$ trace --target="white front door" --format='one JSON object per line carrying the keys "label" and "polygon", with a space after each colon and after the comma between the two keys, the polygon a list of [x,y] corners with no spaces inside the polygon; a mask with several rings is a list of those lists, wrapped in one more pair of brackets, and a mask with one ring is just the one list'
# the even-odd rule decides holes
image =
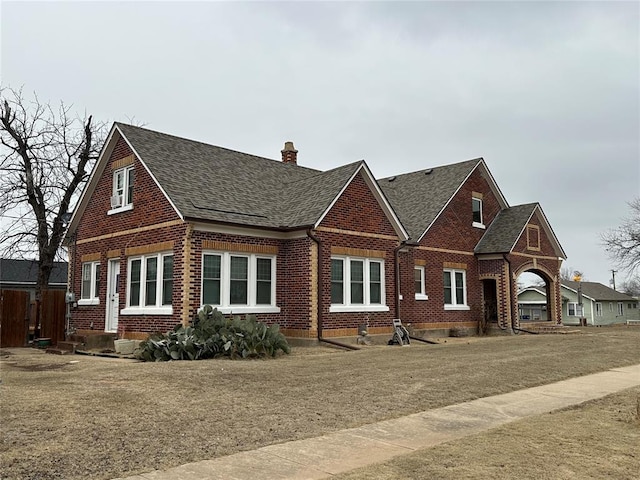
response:
{"label": "white front door", "polygon": [[120,275],[120,259],[110,259],[108,265],[107,303],[106,310],[105,331],[116,333],[118,328],[119,297]]}

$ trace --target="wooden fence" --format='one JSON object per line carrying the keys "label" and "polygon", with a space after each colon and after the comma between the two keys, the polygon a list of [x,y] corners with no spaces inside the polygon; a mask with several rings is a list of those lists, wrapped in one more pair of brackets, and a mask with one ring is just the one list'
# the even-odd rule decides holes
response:
{"label": "wooden fence", "polygon": [[35,302],[30,302],[30,295],[29,291],[9,290],[2,289],[0,293],[0,347],[19,347],[28,345],[29,333],[37,334],[41,337],[51,339],[51,343],[55,345],[59,341],[65,340],[65,319],[66,313],[65,292],[61,290],[51,290],[43,291],[40,324],[40,331],[37,330],[37,308]]}

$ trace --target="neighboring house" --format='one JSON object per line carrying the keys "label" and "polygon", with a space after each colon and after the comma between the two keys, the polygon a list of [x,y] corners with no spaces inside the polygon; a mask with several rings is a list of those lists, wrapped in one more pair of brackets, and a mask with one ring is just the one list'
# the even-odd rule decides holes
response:
{"label": "neighboring house", "polygon": [[[586,318],[587,325],[607,325],[617,323],[625,323],[629,320],[640,320],[640,309],[638,303],[638,299],[612,289],[602,284],[594,282],[584,282],[562,281],[561,287],[563,307],[562,323],[566,325],[580,325],[580,318]],[[522,320],[528,320],[527,315],[534,315],[546,301],[546,295],[543,289],[535,287],[528,287],[520,292],[518,298]],[[580,285],[582,300],[582,311],[580,308],[578,294]]]}
{"label": "neighboring house", "polygon": [[547,314],[546,305],[547,303],[545,291],[539,287],[528,287],[518,292],[518,303],[520,319],[522,321],[547,321]]}
{"label": "neighboring house", "polygon": [[188,324],[202,304],[212,304],[225,314],[255,313],[263,322],[278,323],[286,336],[311,338],[357,335],[359,326],[368,322],[370,333],[390,333],[394,317],[421,329],[464,326],[476,328],[482,320],[492,321],[505,330],[518,325],[516,279],[520,273],[531,270],[545,279],[552,294],[546,303],[551,322],[560,323],[561,313],[559,270],[565,255],[540,206],[536,203],[509,207],[482,158],[377,180],[363,160],[323,172],[300,166],[292,142],[286,142],[280,162],[127,125],[115,123],[70,222],[66,239],[72,265],[70,283],[79,305],[72,313],[72,326],[77,329],[124,330],[127,337],[140,338],[150,332],[168,330],[178,323]]}
{"label": "neighboring house", "polygon": [[579,306],[578,291],[581,290],[583,307],[583,317],[587,319],[587,325],[606,325],[618,323],[625,323],[629,320],[640,320],[640,310],[638,304],[638,300],[626,294],[614,290],[602,284],[595,282],[584,282],[562,281],[563,311],[563,323],[568,325],[573,324],[579,324],[580,311]]}
{"label": "neighboring house", "polygon": [[[31,296],[31,300],[35,300],[35,292],[38,274],[38,262],[34,260],[6,259],[0,259],[0,288],[4,290],[16,290],[29,291]],[[63,290],[67,289],[67,272],[68,266],[66,262],[54,262],[48,285],[48,289]]]}

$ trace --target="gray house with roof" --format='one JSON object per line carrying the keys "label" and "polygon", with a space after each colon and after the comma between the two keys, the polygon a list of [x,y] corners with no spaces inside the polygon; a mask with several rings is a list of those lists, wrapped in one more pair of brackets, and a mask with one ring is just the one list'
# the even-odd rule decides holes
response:
{"label": "gray house with roof", "polygon": [[124,331],[125,337],[142,338],[150,332],[189,323],[199,308],[209,303],[226,314],[254,314],[267,323],[278,323],[287,336],[313,339],[357,335],[361,325],[368,324],[370,333],[390,333],[394,317],[421,329],[475,328],[492,323],[505,330],[518,325],[515,279],[523,271],[537,271],[547,282],[552,323],[560,323],[559,267],[565,255],[539,204],[509,206],[482,158],[418,171],[377,180],[364,160],[352,162],[325,172],[298,165],[298,151],[287,141],[280,162],[128,125],[115,123],[70,222],[66,240],[71,256],[70,289],[75,292],[79,307],[72,312],[72,325],[78,330]]}
{"label": "gray house with roof", "polygon": [[[561,288],[563,307],[563,325],[580,325],[580,318],[586,319],[586,324],[596,326],[627,323],[640,321],[640,311],[638,299],[612,289],[600,283],[589,282],[562,281]],[[521,291],[518,296],[520,308],[523,315],[530,311],[535,311],[537,306],[546,304],[545,292],[535,287],[530,287]],[[579,295],[582,299],[582,308],[581,310]]]}
{"label": "gray house with roof", "polygon": [[[38,262],[35,260],[13,259],[6,259],[2,258],[0,261],[0,288],[4,290],[25,290],[31,292],[31,299],[35,300],[35,289],[37,281],[38,271]],[[65,290],[67,286],[67,270],[68,266],[66,262],[54,262],[53,268],[50,277],[48,287],[50,289]]]}

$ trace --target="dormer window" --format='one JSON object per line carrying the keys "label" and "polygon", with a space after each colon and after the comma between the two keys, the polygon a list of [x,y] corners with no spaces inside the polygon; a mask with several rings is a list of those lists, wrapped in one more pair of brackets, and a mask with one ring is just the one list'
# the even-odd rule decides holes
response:
{"label": "dormer window", "polygon": [[130,166],[113,171],[113,184],[111,200],[111,209],[107,214],[111,214],[132,209],[134,173],[134,166]]}
{"label": "dormer window", "polygon": [[483,221],[482,202],[482,196],[474,194],[472,198],[472,226],[480,228],[486,228]]}

